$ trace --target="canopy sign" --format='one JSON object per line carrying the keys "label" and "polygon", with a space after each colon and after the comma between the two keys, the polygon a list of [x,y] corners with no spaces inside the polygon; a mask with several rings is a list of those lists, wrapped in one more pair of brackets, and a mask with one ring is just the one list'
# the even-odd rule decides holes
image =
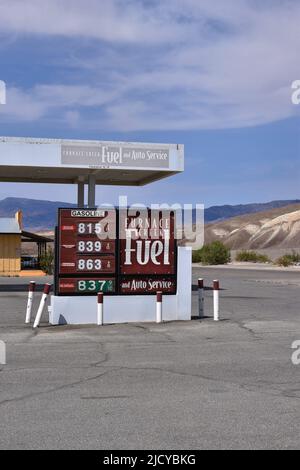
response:
{"label": "canopy sign", "polygon": [[[74,184],[92,184],[89,180],[93,180],[94,184],[142,186],[184,171],[184,146],[178,144],[82,140],[21,138],[15,137],[0,137],[0,181],[11,182],[16,182]],[[0,82],[0,105],[1,103],[1,80]],[[83,202],[78,202],[78,205],[83,205]]]}
{"label": "canopy sign", "polygon": [[124,168],[128,167],[141,168],[169,168],[169,148],[149,147],[134,145],[93,145],[85,146],[78,144],[69,145],[63,144],[61,150],[61,163],[64,165],[81,165],[88,166],[92,168],[103,167],[115,167]]}
{"label": "canopy sign", "polygon": [[174,214],[167,211],[159,211],[141,210],[130,216],[127,209],[120,211],[113,209],[59,209],[58,228],[56,239],[56,295],[92,295],[101,291],[111,294],[127,295],[132,294],[152,294],[159,291],[169,294],[176,294],[177,262],[177,246],[175,238],[175,225]]}

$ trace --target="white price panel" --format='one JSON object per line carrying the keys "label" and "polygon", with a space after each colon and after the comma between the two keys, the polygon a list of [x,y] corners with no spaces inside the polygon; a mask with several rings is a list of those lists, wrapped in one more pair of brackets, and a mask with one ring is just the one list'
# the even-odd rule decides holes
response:
{"label": "white price panel", "polygon": [[94,241],[90,240],[86,241],[84,240],[80,240],[77,244],[77,251],[80,253],[100,253],[102,250],[102,245],[101,241]]}
{"label": "white price panel", "polygon": [[80,235],[100,235],[106,230],[107,224],[108,223],[94,222],[79,222],[77,225],[77,234]]}
{"label": "white price panel", "polygon": [[100,273],[104,272],[109,273],[113,273],[115,269],[115,259],[107,256],[100,257],[102,258],[96,257],[78,257],[76,265],[78,272]]}
{"label": "white price panel", "polygon": [[82,239],[77,242],[77,253],[81,254],[90,255],[88,254],[110,253],[114,253],[115,249],[115,242],[111,241],[103,241],[97,240],[91,239],[93,240],[86,240]]}

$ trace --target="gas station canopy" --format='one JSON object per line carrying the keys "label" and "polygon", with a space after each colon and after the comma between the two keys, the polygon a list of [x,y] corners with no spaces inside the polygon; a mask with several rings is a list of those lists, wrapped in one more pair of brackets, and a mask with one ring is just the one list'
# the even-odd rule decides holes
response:
{"label": "gas station canopy", "polygon": [[175,144],[135,143],[100,141],[77,140],[0,137],[0,182],[57,183],[63,184],[88,183],[92,179],[94,184],[109,185],[120,185],[141,186],[183,171],[184,167],[184,146]]}

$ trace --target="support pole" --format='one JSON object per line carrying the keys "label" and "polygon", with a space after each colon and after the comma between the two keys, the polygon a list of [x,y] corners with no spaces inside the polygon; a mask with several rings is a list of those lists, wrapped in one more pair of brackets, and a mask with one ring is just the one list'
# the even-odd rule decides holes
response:
{"label": "support pole", "polygon": [[36,283],[33,281],[32,280],[29,284],[28,298],[27,305],[26,313],[25,324],[29,324],[31,319],[31,314],[33,299]]}
{"label": "support pole", "polygon": [[48,296],[50,292],[51,286],[51,284],[45,284],[43,294],[40,303],[39,307],[34,323],[33,327],[34,329],[38,327],[40,322],[43,310]]}
{"label": "support pole", "polygon": [[198,304],[199,318],[203,318],[204,316],[204,280],[201,278],[199,278],[198,281]]}
{"label": "support pole", "polygon": [[90,208],[95,207],[95,195],[96,179],[95,175],[90,174],[88,178],[88,207]]}
{"label": "support pole", "polygon": [[82,208],[83,206],[84,208],[84,196],[85,186],[83,181],[78,181],[77,186],[78,184],[77,195],[77,206]]}
{"label": "support pole", "polygon": [[220,289],[218,280],[214,280],[213,283],[213,294],[214,312],[214,321],[219,321],[219,291]]}
{"label": "support pole", "polygon": [[156,305],[156,323],[162,323],[162,292],[157,292]]}
{"label": "support pole", "polygon": [[104,298],[103,292],[99,292],[98,295],[97,312],[97,325],[101,326],[101,324],[102,326],[104,321],[103,314],[103,296]]}
{"label": "support pole", "polygon": [[6,346],[5,342],[0,340],[0,365],[6,365]]}

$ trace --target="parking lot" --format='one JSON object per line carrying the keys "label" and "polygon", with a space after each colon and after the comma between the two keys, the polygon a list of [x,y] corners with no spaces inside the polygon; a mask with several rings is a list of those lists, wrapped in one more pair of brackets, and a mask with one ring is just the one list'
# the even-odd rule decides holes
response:
{"label": "parking lot", "polygon": [[[205,319],[182,322],[93,326],[66,326],[52,327],[47,324],[45,315],[37,333],[24,324],[27,293],[25,279],[0,278],[0,339],[7,344],[7,365],[0,367],[0,449],[255,449],[294,449],[300,446],[299,427],[300,367],[292,364],[292,343],[300,338],[300,313],[299,309],[300,277],[299,272],[270,270],[194,267],[193,272],[193,315],[197,314],[197,277],[205,277]],[[221,287],[220,311],[221,321],[217,323],[212,321],[212,279],[220,279]],[[48,282],[51,278],[42,278],[40,283]],[[38,293],[33,309],[37,310]]]}

